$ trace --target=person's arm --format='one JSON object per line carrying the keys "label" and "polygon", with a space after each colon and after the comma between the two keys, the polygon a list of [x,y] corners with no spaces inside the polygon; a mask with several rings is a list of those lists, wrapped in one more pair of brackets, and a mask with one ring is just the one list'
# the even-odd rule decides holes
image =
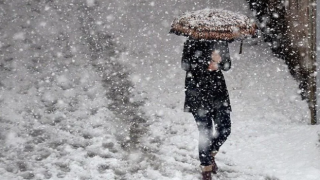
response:
{"label": "person's arm", "polygon": [[215,45],[214,50],[211,55],[212,60],[209,65],[208,68],[209,71],[222,70],[226,71],[230,69],[231,67],[231,60],[228,45],[229,44],[225,41],[221,41],[223,42],[219,42]]}
{"label": "person's arm", "polygon": [[189,40],[187,40],[184,44],[182,57],[181,62],[181,68],[186,71],[190,71],[191,69],[191,57],[192,59],[191,50],[191,44]]}
{"label": "person's arm", "polygon": [[220,42],[219,45],[220,53],[219,53],[221,57],[221,62],[219,63],[218,64],[220,70],[227,71],[230,69],[231,69],[231,61],[229,49],[228,44],[228,42],[224,41],[222,42]]}

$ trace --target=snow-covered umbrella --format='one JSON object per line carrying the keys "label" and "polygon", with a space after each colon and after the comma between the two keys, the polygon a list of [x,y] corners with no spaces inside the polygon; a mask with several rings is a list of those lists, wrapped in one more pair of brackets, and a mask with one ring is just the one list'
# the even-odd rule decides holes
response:
{"label": "snow-covered umbrella", "polygon": [[175,18],[171,26],[170,34],[171,33],[190,37],[194,39],[201,39],[212,40],[216,39],[223,40],[232,40],[243,39],[254,36],[256,33],[257,27],[255,23],[250,18],[245,15],[225,10],[219,9],[204,9],[196,11],[189,12],[185,12],[181,17]]}
{"label": "snow-covered umbrella", "polygon": [[170,34],[171,33],[190,37],[194,39],[217,40],[225,40],[230,41],[237,40],[241,40],[240,50],[239,54],[243,53],[242,52],[242,40],[249,37],[255,37],[257,32],[257,25],[250,18],[245,15],[221,9],[210,9],[206,9],[189,12],[185,12],[181,17],[175,18],[171,26]]}

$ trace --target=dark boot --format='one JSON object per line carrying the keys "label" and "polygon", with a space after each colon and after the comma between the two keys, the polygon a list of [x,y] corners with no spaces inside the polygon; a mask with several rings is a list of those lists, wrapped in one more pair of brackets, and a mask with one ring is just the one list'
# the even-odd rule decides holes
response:
{"label": "dark boot", "polygon": [[213,151],[212,154],[212,172],[213,174],[217,174],[218,168],[218,167],[215,161],[215,155],[219,152],[217,151]]}
{"label": "dark boot", "polygon": [[212,180],[211,174],[212,172],[212,165],[208,165],[210,166],[201,166],[202,172],[202,176],[203,178],[201,179],[206,180]]}

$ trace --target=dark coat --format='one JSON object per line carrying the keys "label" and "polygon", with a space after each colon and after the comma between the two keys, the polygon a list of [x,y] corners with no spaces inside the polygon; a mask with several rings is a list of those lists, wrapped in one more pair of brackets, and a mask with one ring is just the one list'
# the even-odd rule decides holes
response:
{"label": "dark coat", "polygon": [[[227,88],[223,74],[221,70],[228,71],[231,67],[231,62],[228,45],[228,41],[210,40],[196,40],[188,39],[184,44],[183,54],[182,59],[181,65],[182,69],[186,71],[185,86],[185,99],[184,112],[196,112],[198,113],[211,111],[215,110],[224,110],[231,111],[231,107]],[[221,61],[219,64],[219,69],[215,71],[209,71],[208,67],[211,60],[211,55],[213,50],[218,50],[221,57]]]}

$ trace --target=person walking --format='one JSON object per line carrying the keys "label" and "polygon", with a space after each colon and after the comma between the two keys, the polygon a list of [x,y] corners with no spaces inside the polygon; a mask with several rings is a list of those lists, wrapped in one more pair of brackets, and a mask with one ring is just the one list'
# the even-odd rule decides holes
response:
{"label": "person walking", "polygon": [[[237,40],[241,40],[239,55],[242,53],[242,43],[244,39],[257,37],[258,28],[253,19],[245,15],[226,10],[205,8],[203,9],[184,13],[180,16],[175,18],[171,25],[170,33],[188,37],[184,45],[181,63],[182,69],[186,71],[185,84],[185,98],[184,111],[191,112],[195,119],[199,132],[199,158],[202,171],[203,180],[212,180],[211,173],[216,174],[218,169],[215,158],[221,146],[227,139],[231,132],[231,123],[230,116],[231,108],[227,86],[222,71],[228,71],[231,67],[231,62],[228,43]],[[215,128],[215,134],[212,133]]]}
{"label": "person walking", "polygon": [[[192,113],[195,119],[199,133],[199,157],[203,180],[212,180],[211,173],[216,174],[218,169],[215,159],[216,154],[218,153],[219,149],[227,139],[231,132],[231,123],[230,116],[231,108],[227,86],[222,71],[228,71],[231,67],[231,60],[228,45],[228,41],[222,40],[208,40],[188,38],[184,45],[181,63],[182,69],[186,71],[185,84],[185,98],[184,111]],[[213,134],[214,127],[216,132]]]}

